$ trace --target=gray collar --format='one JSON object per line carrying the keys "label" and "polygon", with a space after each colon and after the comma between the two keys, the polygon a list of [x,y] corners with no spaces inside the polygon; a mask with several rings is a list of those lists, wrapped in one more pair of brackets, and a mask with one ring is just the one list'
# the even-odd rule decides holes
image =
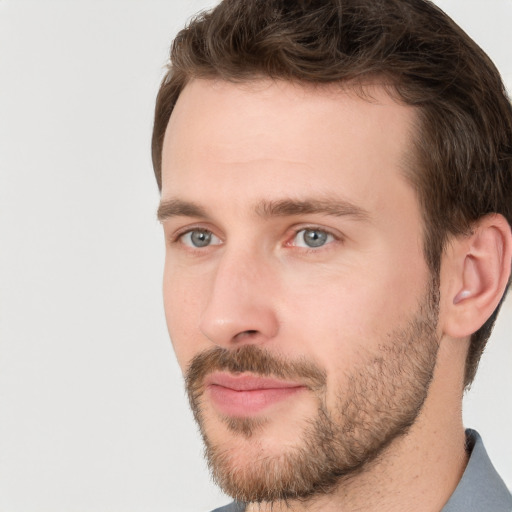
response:
{"label": "gray collar", "polygon": [[442,512],[512,512],[512,496],[490,461],[481,438],[476,431],[468,429],[466,433],[467,450],[471,452],[469,461],[461,480]]}

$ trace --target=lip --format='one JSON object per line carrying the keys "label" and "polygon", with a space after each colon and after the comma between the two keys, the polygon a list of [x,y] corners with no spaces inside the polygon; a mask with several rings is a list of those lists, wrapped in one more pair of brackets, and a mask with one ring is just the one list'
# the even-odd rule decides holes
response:
{"label": "lip", "polygon": [[240,417],[255,415],[293,396],[306,388],[303,383],[245,374],[234,375],[226,373],[216,372],[205,378],[205,385],[208,393],[216,409],[224,415]]}

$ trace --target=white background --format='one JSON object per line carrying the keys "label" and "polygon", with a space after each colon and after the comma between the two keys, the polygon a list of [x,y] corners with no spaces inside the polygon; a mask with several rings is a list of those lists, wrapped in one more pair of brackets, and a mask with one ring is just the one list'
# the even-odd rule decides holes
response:
{"label": "white background", "polygon": [[[150,138],[154,101],[172,37],[191,14],[214,3],[201,0],[136,1],[132,0],[0,0],[0,512],[161,511],[202,512],[228,501],[211,484],[202,459],[202,447],[186,403],[181,378],[166,332],[161,302],[162,237],[155,216],[158,196],[150,161]],[[508,484],[512,487],[512,369],[512,302],[507,302],[475,383],[465,402],[466,425],[480,429],[492,458]],[[448,0],[439,2],[491,55],[512,88],[512,0]]]}

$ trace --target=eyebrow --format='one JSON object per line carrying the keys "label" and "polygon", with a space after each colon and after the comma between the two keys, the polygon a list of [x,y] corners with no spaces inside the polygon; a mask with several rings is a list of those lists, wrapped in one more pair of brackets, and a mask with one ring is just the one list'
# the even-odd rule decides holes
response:
{"label": "eyebrow", "polygon": [[[299,200],[287,199],[270,201],[268,200],[262,200],[256,204],[255,211],[257,215],[264,218],[294,216],[309,214],[321,214],[334,216],[338,217],[349,216],[359,220],[368,220],[371,216],[366,210],[347,201],[338,198],[334,199],[309,199]],[[207,211],[203,207],[192,202],[175,199],[162,200],[157,211],[157,218],[161,222],[173,217],[179,216],[190,217],[209,218]]]}
{"label": "eyebrow", "polygon": [[296,200],[288,199],[272,201],[262,201],[257,204],[256,209],[257,214],[265,218],[270,217],[295,216],[306,214],[321,214],[341,217],[346,216],[350,216],[360,220],[368,220],[370,216],[369,212],[358,206],[345,200],[336,198],[334,199],[314,199]]}
{"label": "eyebrow", "polygon": [[177,199],[170,199],[168,200],[164,200],[160,202],[157,212],[157,219],[161,222],[170,218],[178,216],[191,217],[198,217],[205,218],[209,217],[205,209],[194,203]]}

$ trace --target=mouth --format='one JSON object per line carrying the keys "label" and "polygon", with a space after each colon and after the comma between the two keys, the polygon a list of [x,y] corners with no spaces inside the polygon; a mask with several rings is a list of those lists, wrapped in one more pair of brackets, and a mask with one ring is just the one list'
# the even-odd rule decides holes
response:
{"label": "mouth", "polygon": [[301,383],[247,374],[232,374],[221,372],[216,372],[209,375],[205,380],[206,391],[214,406],[220,413],[233,417],[248,417],[259,413],[288,399],[306,389],[305,385]]}

